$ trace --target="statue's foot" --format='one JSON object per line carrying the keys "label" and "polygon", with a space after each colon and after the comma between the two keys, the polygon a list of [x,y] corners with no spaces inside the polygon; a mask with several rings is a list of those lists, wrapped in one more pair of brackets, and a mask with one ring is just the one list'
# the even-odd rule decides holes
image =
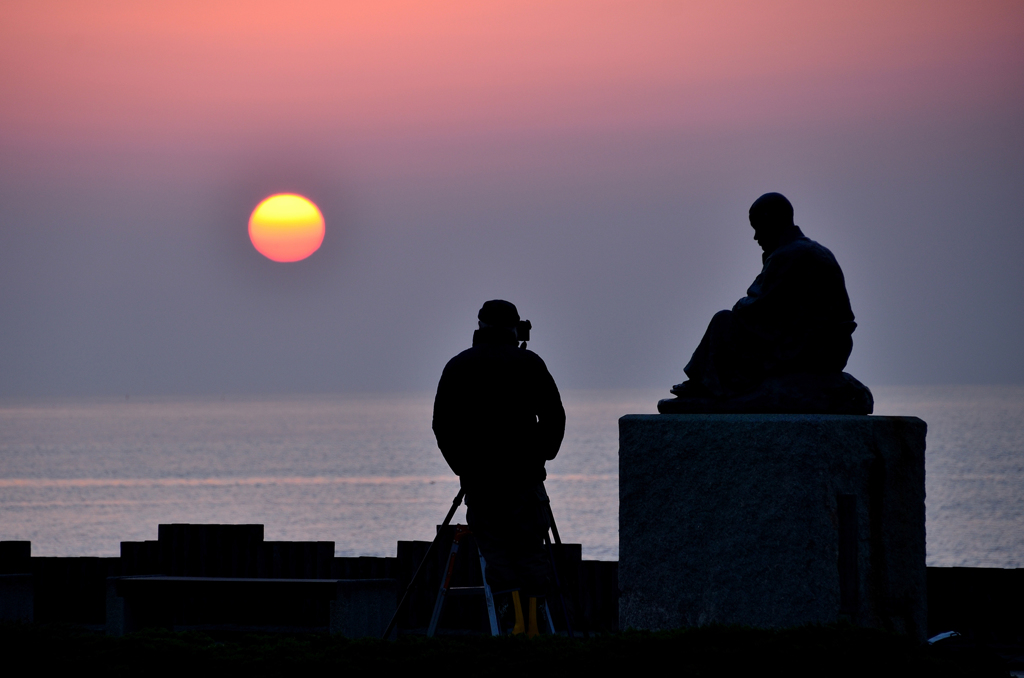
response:
{"label": "statue's foot", "polygon": [[690,397],[680,397],[676,398],[666,399],[659,400],[657,407],[659,413],[664,414],[698,414],[717,413],[719,408],[716,402],[710,398]]}
{"label": "statue's foot", "polygon": [[714,398],[709,395],[701,396],[691,381],[673,387],[672,392],[680,397],[658,401],[658,413],[694,414],[791,413],[869,415],[873,410],[873,397],[869,389],[847,373],[823,374],[808,374],[798,373],[771,377],[765,380],[753,390],[728,398]]}
{"label": "statue's foot", "polygon": [[711,398],[711,393],[704,385],[692,380],[688,380],[682,383],[674,385],[670,390],[671,393],[681,398]]}
{"label": "statue's foot", "polygon": [[682,383],[673,385],[670,391],[677,398],[665,399],[658,401],[658,412],[664,414],[691,414],[716,412],[718,407],[711,393],[703,384],[692,380],[688,380]]}

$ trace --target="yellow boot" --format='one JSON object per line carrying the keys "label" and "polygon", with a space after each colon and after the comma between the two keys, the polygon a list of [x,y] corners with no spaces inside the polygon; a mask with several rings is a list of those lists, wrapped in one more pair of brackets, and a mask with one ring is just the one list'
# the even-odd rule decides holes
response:
{"label": "yellow boot", "polygon": [[512,633],[514,635],[519,635],[525,632],[525,626],[523,613],[519,593],[519,591],[512,591],[512,597],[515,614],[515,624]]}
{"label": "yellow boot", "polygon": [[537,598],[532,596],[529,599],[529,613],[527,634],[528,638],[532,638],[539,634],[537,623]]}

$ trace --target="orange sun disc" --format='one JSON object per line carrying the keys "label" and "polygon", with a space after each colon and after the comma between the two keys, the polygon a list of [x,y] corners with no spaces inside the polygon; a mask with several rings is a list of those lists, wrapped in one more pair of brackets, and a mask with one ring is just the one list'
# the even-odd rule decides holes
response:
{"label": "orange sun disc", "polygon": [[325,232],[325,222],[322,214],[316,205],[305,197],[295,194],[276,194],[265,199],[257,205],[250,218],[248,229],[250,238],[256,250],[269,259],[279,262],[293,262],[307,258],[321,246]]}

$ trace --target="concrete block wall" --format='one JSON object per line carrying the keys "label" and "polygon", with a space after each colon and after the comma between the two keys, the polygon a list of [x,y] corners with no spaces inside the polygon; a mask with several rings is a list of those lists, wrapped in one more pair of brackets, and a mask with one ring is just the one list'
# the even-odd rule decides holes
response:
{"label": "concrete block wall", "polygon": [[[205,525],[171,524],[158,526],[158,540],[122,542],[120,558],[31,558],[29,542],[0,542],[0,572],[17,573],[0,581],[0,613],[11,619],[72,623],[119,633],[145,621],[145,612],[136,605],[135,621],[116,591],[117,578],[147,576],[324,580],[360,580],[363,584],[341,583],[344,602],[271,602],[277,611],[253,613],[277,619],[279,628],[351,632],[356,618],[369,629],[390,605],[392,612],[404,585],[394,580],[408,579],[430,542],[400,542],[398,558],[364,557],[334,557],[334,542],[264,542],[262,525]],[[565,544],[559,551],[560,567],[578,612],[577,628],[610,631],[617,627],[617,585],[614,562],[582,561],[580,545]],[[184,607],[173,614],[184,624],[200,624],[219,619],[215,603],[206,603],[186,591]],[[473,629],[483,618],[469,600],[454,600],[446,610],[448,624]],[[417,592],[421,603],[409,609],[413,618],[430,617],[440,576],[427,577]],[[471,578],[479,579],[479,567],[467,561],[460,570]],[[439,562],[447,558],[448,542],[436,551]],[[398,630],[415,632],[417,625],[401,624]],[[252,601],[239,600],[233,604],[243,609]],[[462,555],[468,559],[472,550],[466,549]],[[389,611],[380,632],[390,620]]]}

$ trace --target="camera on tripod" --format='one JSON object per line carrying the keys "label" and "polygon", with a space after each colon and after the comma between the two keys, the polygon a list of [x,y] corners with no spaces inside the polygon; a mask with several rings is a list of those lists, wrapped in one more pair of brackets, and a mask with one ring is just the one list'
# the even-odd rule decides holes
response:
{"label": "camera on tripod", "polygon": [[528,320],[521,320],[516,324],[515,329],[517,340],[523,343],[519,348],[525,348],[527,343],[530,339],[530,331],[532,328],[532,323]]}

